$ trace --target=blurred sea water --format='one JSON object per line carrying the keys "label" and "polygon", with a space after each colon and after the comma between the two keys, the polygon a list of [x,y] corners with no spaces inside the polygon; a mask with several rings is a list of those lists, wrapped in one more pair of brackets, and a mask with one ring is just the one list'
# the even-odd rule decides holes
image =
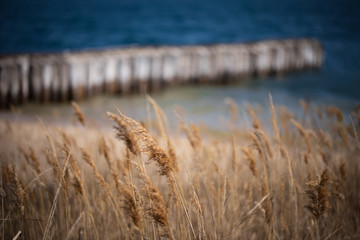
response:
{"label": "blurred sea water", "polygon": [[[224,99],[229,96],[239,104],[247,102],[264,106],[268,103],[268,92],[272,93],[275,103],[285,105],[295,111],[299,110],[298,100],[301,98],[315,104],[334,104],[349,113],[360,101],[360,0],[275,0],[271,1],[259,0],[231,0],[217,1],[211,0],[183,1],[167,0],[106,0],[100,1],[90,0],[36,1],[14,0],[1,0],[0,5],[0,53],[42,52],[114,47],[122,47],[138,45],[177,45],[245,42],[266,39],[305,37],[315,37],[323,43],[325,51],[325,60],[323,69],[290,74],[285,76],[249,80],[239,84],[228,86],[194,86],[171,89],[154,94],[154,98],[168,111],[178,105],[193,115],[193,122],[203,121],[211,125],[218,121],[217,114],[226,111]],[[114,106],[120,106],[131,112],[135,116],[143,117],[145,98],[140,96],[122,98],[106,97],[88,101],[83,104],[86,109],[105,108],[113,110]],[[41,110],[31,104],[22,111],[48,112],[47,108]]]}

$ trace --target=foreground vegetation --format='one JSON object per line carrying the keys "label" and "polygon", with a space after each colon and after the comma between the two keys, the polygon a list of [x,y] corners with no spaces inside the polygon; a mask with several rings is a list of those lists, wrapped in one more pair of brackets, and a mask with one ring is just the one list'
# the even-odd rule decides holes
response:
{"label": "foreground vegetation", "polygon": [[[360,145],[359,137],[360,123],[359,111],[344,118],[339,108],[310,106],[301,101],[304,111],[297,117],[284,107],[275,107],[270,96],[269,103],[272,118],[269,123],[263,121],[250,105],[244,106],[248,115],[240,119],[239,108],[231,99],[227,100],[229,110],[228,125],[230,130],[214,136],[206,131],[184,121],[182,116],[178,114],[178,128],[170,132],[166,117],[152,98],[148,98],[156,114],[156,121],[137,122],[120,112],[106,114],[113,129],[87,120],[77,104],[73,103],[79,124],[62,127],[43,123],[40,118],[38,123],[0,121],[1,177],[1,219],[0,235],[2,239],[155,239],[163,238],[178,239],[355,239],[360,237],[360,181],[359,177]],[[248,129],[238,128],[240,122],[244,122],[246,117],[252,120]]]}

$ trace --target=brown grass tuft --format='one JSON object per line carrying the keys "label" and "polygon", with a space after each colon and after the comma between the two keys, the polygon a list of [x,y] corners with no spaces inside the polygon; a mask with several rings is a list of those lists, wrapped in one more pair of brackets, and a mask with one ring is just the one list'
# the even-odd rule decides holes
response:
{"label": "brown grass tuft", "polygon": [[148,177],[146,177],[145,180],[145,189],[146,195],[152,203],[148,206],[147,212],[154,221],[161,226],[163,231],[159,234],[163,237],[171,237],[171,234],[170,227],[167,215],[167,210],[164,202],[162,196],[159,191],[152,183]]}
{"label": "brown grass tuft", "polygon": [[10,181],[12,185],[13,185],[15,189],[15,193],[17,198],[17,206],[18,206],[20,210],[22,215],[24,215],[25,207],[24,205],[25,193],[23,185],[20,180],[17,173],[16,168],[13,162],[11,160],[10,176]]}
{"label": "brown grass tuft", "polygon": [[312,215],[318,220],[321,216],[326,215],[327,211],[330,207],[329,199],[329,193],[327,189],[327,185],[329,181],[328,169],[325,169],[322,174],[319,180],[315,181],[308,182],[306,185],[310,188],[304,192],[307,194],[309,200],[309,204],[304,207],[308,210],[309,210]]}
{"label": "brown grass tuft", "polygon": [[138,155],[140,154],[140,148],[138,144],[137,140],[135,137],[135,135],[131,129],[122,117],[116,116],[115,114],[108,112],[108,116],[118,125],[114,127],[116,130],[116,137],[120,140],[124,141],[127,147],[133,154]]}

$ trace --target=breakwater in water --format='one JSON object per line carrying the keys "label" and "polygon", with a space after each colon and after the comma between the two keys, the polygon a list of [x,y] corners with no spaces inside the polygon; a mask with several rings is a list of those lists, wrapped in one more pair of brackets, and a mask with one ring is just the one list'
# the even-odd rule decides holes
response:
{"label": "breakwater in water", "polygon": [[283,74],[290,71],[321,67],[323,60],[323,49],[321,43],[314,39],[289,39],[287,40],[272,40],[238,44],[227,44],[187,46],[138,47],[72,52],[24,54],[0,56],[0,107],[6,107],[30,101],[40,102],[78,100],[93,96],[102,93],[123,94],[152,91],[167,86],[185,83],[224,83],[251,76],[264,76],[272,74]]}

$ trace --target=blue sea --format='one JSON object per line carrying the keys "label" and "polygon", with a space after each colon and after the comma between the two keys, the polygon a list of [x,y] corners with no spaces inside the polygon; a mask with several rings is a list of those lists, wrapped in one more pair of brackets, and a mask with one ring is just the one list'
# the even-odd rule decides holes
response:
{"label": "blue sea", "polygon": [[[298,106],[298,99],[304,99],[310,103],[323,104],[334,104],[346,111],[351,111],[360,101],[360,0],[354,0],[236,0],[215,1],[211,0],[199,0],[195,1],[185,0],[104,0],[100,1],[90,0],[64,0],[60,1],[46,0],[29,1],[25,0],[0,0],[0,53],[43,52],[143,45],[179,45],[225,43],[235,43],[266,39],[305,37],[315,37],[323,43],[325,51],[325,61],[322,69],[290,74],[286,76],[255,79],[231,86],[207,86],[181,87],[154,94],[155,99],[170,109],[178,104],[199,117],[194,120],[207,121],[213,118],[218,110],[224,109],[224,98],[230,97],[240,104],[246,101],[252,104],[264,105],[268,100],[268,92],[272,93],[275,103],[286,105],[291,108]],[[89,109],[104,104],[127,106],[136,116],[137,102],[144,103],[143,98],[139,97],[102,99],[95,103],[91,101],[82,104]]]}

